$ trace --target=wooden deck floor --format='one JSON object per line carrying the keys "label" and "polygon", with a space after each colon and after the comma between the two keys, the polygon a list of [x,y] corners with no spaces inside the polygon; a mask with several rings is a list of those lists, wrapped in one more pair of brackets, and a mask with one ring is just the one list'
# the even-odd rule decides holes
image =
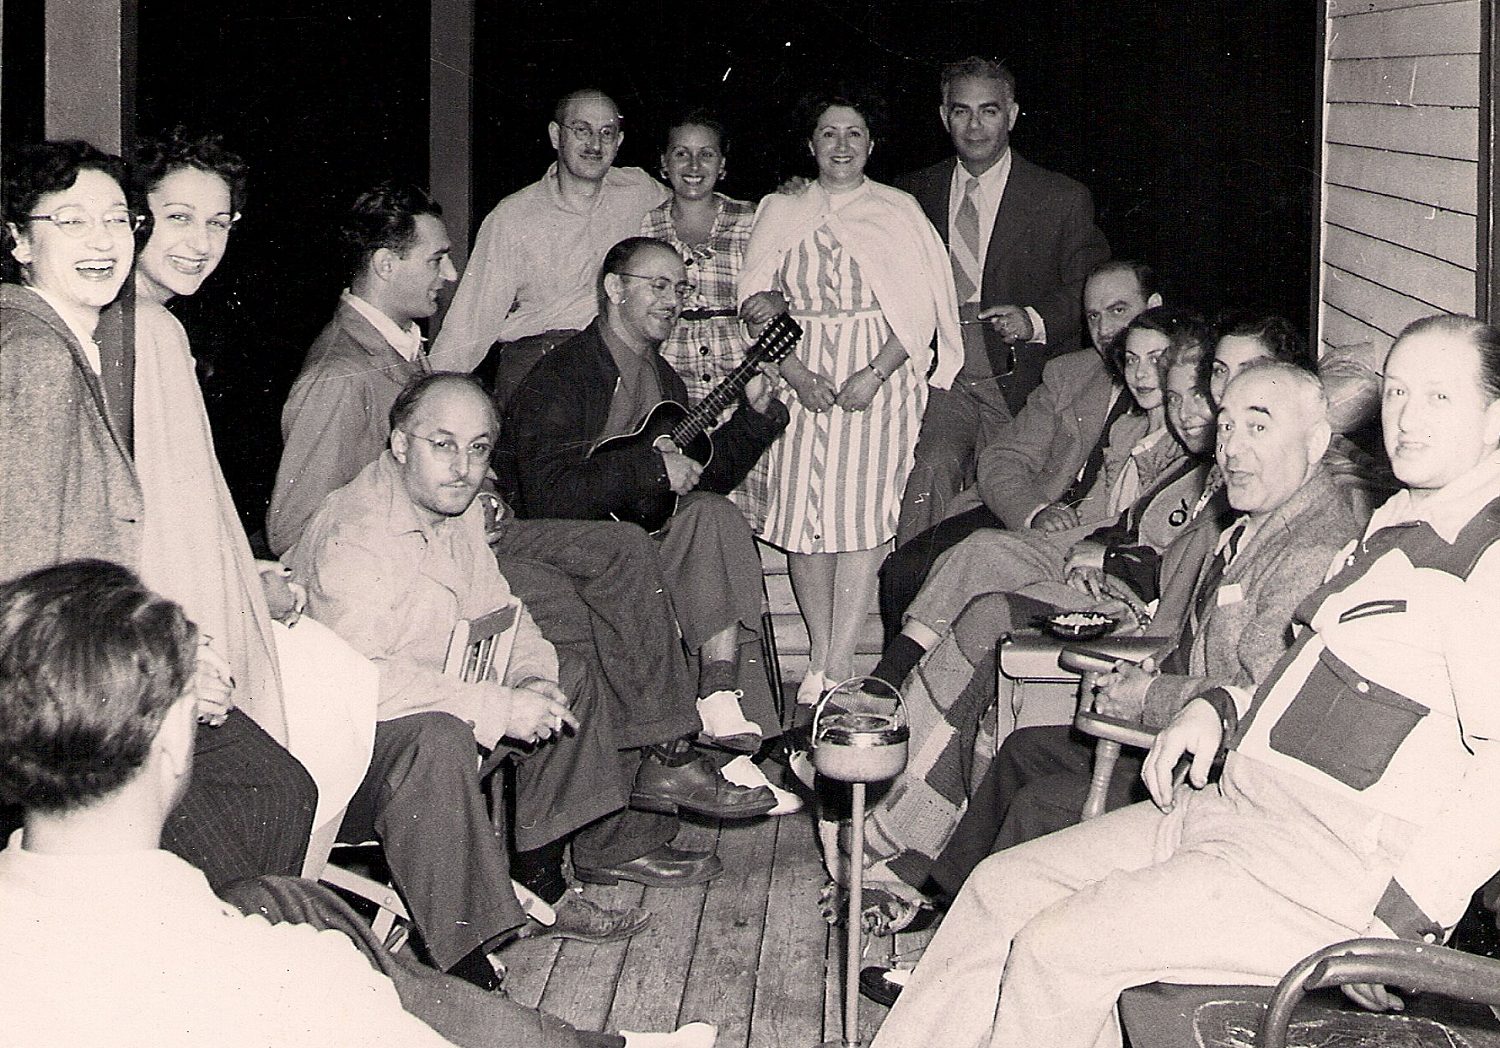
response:
{"label": "wooden deck floor", "polygon": [[[824,1040],[842,1037],[843,932],[825,925],[817,909],[818,894],[826,882],[810,811],[778,818],[726,824],[685,822],[678,843],[701,848],[715,844],[726,871],[710,885],[681,889],[651,889],[624,883],[610,887],[588,885],[586,895],[605,905],[643,905],[656,915],[652,925],[628,942],[599,946],[553,939],[525,941],[505,951],[508,991],[519,1001],[542,1008],[586,1030],[668,1030],[698,1019],[719,1026],[719,1048],[811,1048]],[[893,952],[915,950],[930,934],[870,940],[863,964],[887,963]],[[884,1009],[864,999],[860,1023],[866,1043],[885,1014]]]}

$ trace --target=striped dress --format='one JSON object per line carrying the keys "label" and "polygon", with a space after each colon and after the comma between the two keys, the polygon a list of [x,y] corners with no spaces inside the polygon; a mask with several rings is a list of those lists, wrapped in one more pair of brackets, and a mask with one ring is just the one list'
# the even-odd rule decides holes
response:
{"label": "striped dress", "polygon": [[[831,553],[875,548],[893,537],[927,394],[927,384],[907,361],[882,385],[866,411],[850,413],[838,407],[818,414],[805,409],[794,394],[788,398],[791,423],[767,453],[771,484],[767,518],[761,534],[767,541],[796,553]],[[796,354],[809,369],[827,376],[836,390],[876,357],[891,332],[870,286],[863,278],[858,263],[824,224],[807,235],[784,258],[775,283],[805,333]]]}

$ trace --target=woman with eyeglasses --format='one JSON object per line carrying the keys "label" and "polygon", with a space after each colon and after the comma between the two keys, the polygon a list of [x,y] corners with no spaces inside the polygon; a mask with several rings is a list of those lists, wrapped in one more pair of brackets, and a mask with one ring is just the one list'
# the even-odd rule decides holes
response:
{"label": "woman with eyeglasses", "polygon": [[[118,319],[122,310],[105,312],[131,272],[137,219],[127,204],[121,161],[82,141],[65,141],[23,148],[8,157],[0,202],[5,232],[0,308],[0,579],[80,557],[103,557],[140,571],[149,564],[154,512],[193,513],[195,507],[171,502],[155,505],[141,474],[149,432],[140,416],[140,377],[157,350],[149,339],[129,340],[100,321]],[[279,743],[287,736],[280,696],[250,672],[225,662],[233,619],[201,654],[195,686],[202,729],[195,736],[195,776],[164,831],[163,845],[201,868],[215,887],[255,874],[300,874],[310,832],[317,788],[302,766]],[[185,469],[190,449],[179,447],[162,453],[170,469]],[[162,256],[185,265],[180,248]],[[189,556],[191,551],[167,549],[161,556]],[[250,703],[257,719],[234,707]]]}
{"label": "woman with eyeglasses", "polygon": [[[794,391],[789,428],[768,451],[771,491],[763,538],[789,552],[790,577],[810,638],[810,669],[798,693],[798,703],[813,704],[828,686],[851,675],[857,638],[874,597],[878,569],[896,531],[902,492],[909,471],[929,383],[946,388],[957,371],[962,355],[951,269],[938,235],[909,195],[865,178],[877,106],[854,91],[808,95],[798,107],[799,123],[809,129],[807,147],[818,167],[818,178],[799,192],[767,196],[758,213],[739,289],[742,302],[767,289],[782,293],[805,334],[798,348],[782,362],[781,375]],[[936,335],[936,370],[931,348]]]}
{"label": "woman with eyeglasses", "polygon": [[[693,289],[671,333],[659,351],[683,379],[692,402],[699,402],[742,362],[750,344],[745,323],[763,322],[786,308],[783,300],[773,292],[754,296],[743,311],[738,307],[737,284],[754,223],[755,205],[720,194],[716,187],[725,174],[726,144],[722,125],[706,110],[689,111],[669,127],[661,159],[661,175],[670,185],[672,197],[645,214],[640,233],[670,244],[682,256]],[[768,495],[766,462],[764,457],[729,495],[755,529],[764,522]]]}

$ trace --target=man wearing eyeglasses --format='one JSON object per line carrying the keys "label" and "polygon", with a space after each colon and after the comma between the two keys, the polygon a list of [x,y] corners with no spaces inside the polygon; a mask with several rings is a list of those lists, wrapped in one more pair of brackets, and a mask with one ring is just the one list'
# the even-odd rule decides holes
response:
{"label": "man wearing eyeglasses", "polygon": [[676,512],[657,537],[658,560],[688,649],[699,661],[699,694],[707,700],[745,690],[744,715],[761,726],[776,723],[768,692],[745,669],[740,647],[758,640],[762,595],[760,561],[745,517],[725,498],[787,425],[788,413],[763,376],[753,377],[736,412],[713,433],[714,455],[705,467],[676,449],[642,445],[590,453],[600,440],[633,432],[652,408],[665,399],[688,405],[687,387],[658,350],[678,320],[684,299],[693,293],[681,257],[664,241],[638,236],[622,240],[606,254],[596,283],[599,315],[588,327],[535,365],[512,401],[496,458],[502,486],[522,517],[604,520],[644,496],[672,492],[681,497]]}
{"label": "man wearing eyeglasses", "polygon": [[480,372],[487,382],[491,368],[500,409],[536,360],[586,325],[595,314],[594,279],[609,247],[638,231],[645,214],[669,196],[668,190],[639,167],[612,167],[623,138],[623,119],[614,101],[596,89],[579,89],[560,98],[547,131],[558,158],[539,181],[501,200],[481,226],[465,272],[432,350],[435,368]]}

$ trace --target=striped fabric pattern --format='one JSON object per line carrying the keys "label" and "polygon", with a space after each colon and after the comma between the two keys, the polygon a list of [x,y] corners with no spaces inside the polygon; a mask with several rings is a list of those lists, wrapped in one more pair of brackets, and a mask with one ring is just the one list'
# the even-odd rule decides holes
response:
{"label": "striped fabric pattern", "polygon": [[[927,394],[926,383],[907,362],[883,384],[866,412],[847,412],[837,407],[825,413],[809,412],[791,395],[789,427],[768,453],[771,488],[764,539],[798,554],[870,550],[895,535],[902,491],[912,465],[915,442]],[[813,231],[787,254],[777,281],[805,335],[796,353],[809,369],[823,374],[838,388],[876,357],[890,332],[872,290],[862,277],[858,264],[825,225]]]}

